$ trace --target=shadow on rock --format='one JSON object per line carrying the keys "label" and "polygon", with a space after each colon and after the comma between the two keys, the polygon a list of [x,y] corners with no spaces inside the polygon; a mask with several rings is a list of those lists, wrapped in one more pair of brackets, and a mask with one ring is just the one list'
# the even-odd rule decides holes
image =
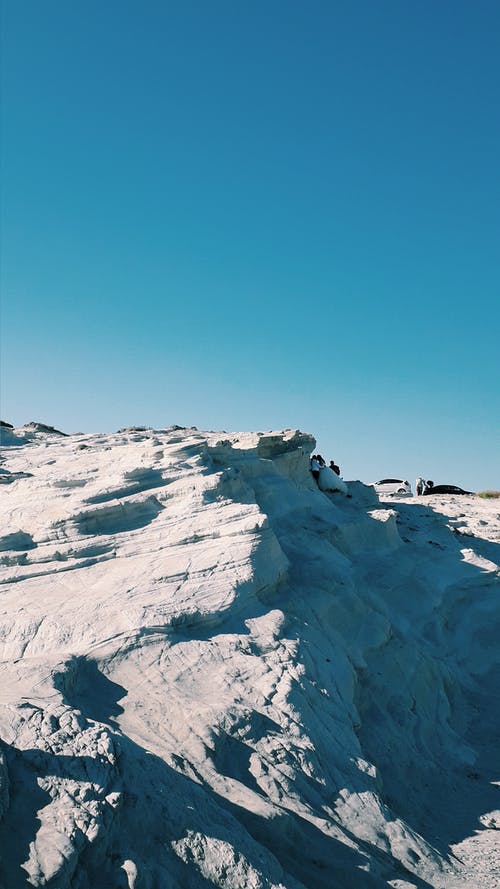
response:
{"label": "shadow on rock", "polygon": [[64,701],[72,708],[78,710],[87,718],[117,728],[116,719],[125,711],[117,702],[127,695],[127,689],[112,681],[103,674],[94,660],[81,656],[75,657],[66,662],[64,670],[57,673],[53,676],[54,687],[62,693]]}
{"label": "shadow on rock", "polygon": [[[356,704],[361,718],[358,734],[365,757],[377,767],[384,801],[410,826],[451,861],[450,848],[480,830],[487,813],[499,808],[498,738],[500,734],[500,712],[498,706],[499,677],[496,654],[500,629],[498,610],[498,584],[495,575],[464,559],[463,548],[499,564],[500,544],[458,533],[450,524],[450,516],[431,510],[427,504],[393,504],[389,507],[396,510],[406,535],[408,545],[416,547],[413,576],[408,575],[406,592],[398,579],[402,597],[400,615],[407,602],[418,619],[392,624],[390,637],[385,645],[367,652],[365,667],[357,675]],[[384,577],[388,595],[395,597],[388,566]]]}

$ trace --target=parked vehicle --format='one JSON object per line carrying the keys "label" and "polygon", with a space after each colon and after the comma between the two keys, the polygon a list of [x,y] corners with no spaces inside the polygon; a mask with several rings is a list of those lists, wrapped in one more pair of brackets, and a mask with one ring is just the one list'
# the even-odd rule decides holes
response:
{"label": "parked vehicle", "polygon": [[457,486],[451,485],[435,485],[430,488],[424,489],[423,493],[424,495],[441,494],[449,494],[472,495],[474,492],[467,491]]}
{"label": "parked vehicle", "polygon": [[406,480],[387,478],[372,484],[378,494],[412,494],[410,483]]}

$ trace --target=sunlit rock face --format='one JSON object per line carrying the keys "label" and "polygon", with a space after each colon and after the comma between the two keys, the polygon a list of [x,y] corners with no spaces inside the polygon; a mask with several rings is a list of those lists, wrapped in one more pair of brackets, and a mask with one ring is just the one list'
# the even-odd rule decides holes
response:
{"label": "sunlit rock face", "polygon": [[0,484],[0,889],[51,886],[61,889],[204,889],[208,887],[346,889],[498,886],[497,740],[499,736],[497,641],[499,637],[498,578],[500,510],[474,497],[379,501],[371,488],[348,481],[347,491],[321,492],[308,469],[315,439],[296,430],[249,434],[204,433],[194,429],[126,429],[114,434],[64,436],[50,427],[32,423],[18,430],[3,426]]}

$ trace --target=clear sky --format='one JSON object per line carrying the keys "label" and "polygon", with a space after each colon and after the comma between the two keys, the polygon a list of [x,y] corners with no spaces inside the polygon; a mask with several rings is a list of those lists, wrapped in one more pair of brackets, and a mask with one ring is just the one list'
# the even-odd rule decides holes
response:
{"label": "clear sky", "polygon": [[68,431],[111,431],[127,424],[185,425],[228,430],[298,427],[315,434],[324,457],[337,459],[346,478],[427,477],[472,488],[500,487],[499,431],[500,253],[500,4],[495,0],[361,0],[357,2],[277,0],[119,0],[3,0],[2,302],[1,415],[16,425],[37,419]]}

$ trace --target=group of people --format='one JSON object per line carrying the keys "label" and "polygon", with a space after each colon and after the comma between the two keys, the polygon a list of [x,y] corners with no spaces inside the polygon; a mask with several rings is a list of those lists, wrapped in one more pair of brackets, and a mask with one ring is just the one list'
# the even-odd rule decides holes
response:
{"label": "group of people", "polygon": [[340,492],[349,497],[353,496],[349,493],[347,485],[340,475],[340,468],[332,459],[328,465],[320,454],[313,454],[310,460],[310,466],[311,472],[320,490],[324,492]]}
{"label": "group of people", "polygon": [[[311,472],[316,481],[318,481],[321,469],[326,467],[326,462],[320,454],[313,454],[310,459],[311,467]],[[329,468],[339,476],[340,476],[340,468],[332,459],[329,464]]]}
{"label": "group of people", "polygon": [[416,478],[416,483],[415,487],[417,496],[421,496],[433,489],[434,483],[432,480],[426,480],[421,477]]}

